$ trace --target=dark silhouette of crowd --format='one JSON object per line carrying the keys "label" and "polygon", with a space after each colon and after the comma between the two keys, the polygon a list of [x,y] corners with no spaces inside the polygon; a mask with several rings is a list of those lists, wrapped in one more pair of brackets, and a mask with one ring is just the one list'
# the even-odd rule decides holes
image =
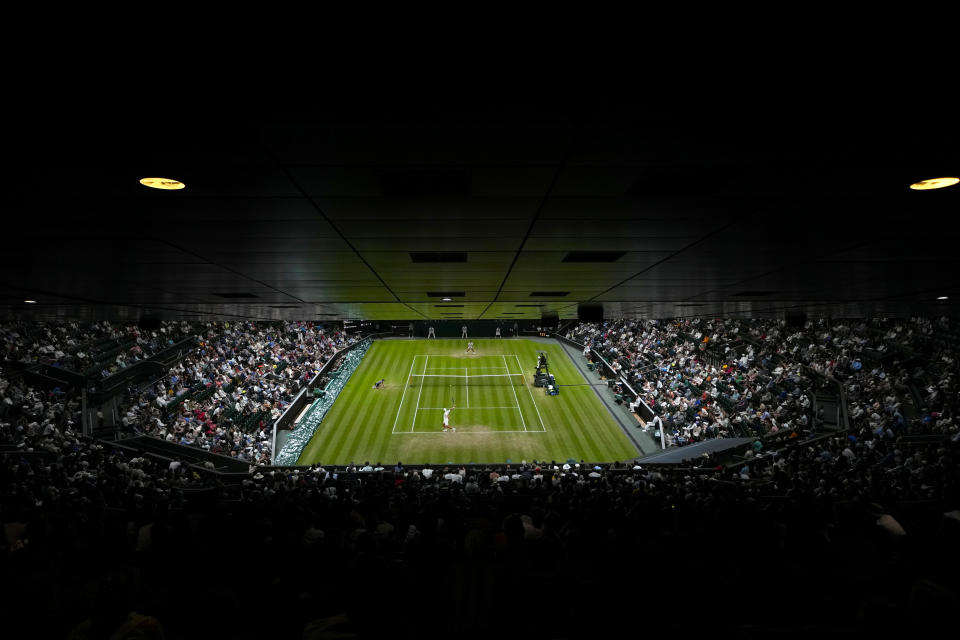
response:
{"label": "dark silhouette of crowd", "polygon": [[[739,635],[905,633],[927,635],[949,625],[960,591],[960,507],[957,490],[956,357],[960,341],[948,319],[784,324],[780,322],[618,323],[578,326],[570,334],[589,339],[608,356],[626,358],[623,373],[663,406],[674,401],[665,390],[679,368],[684,382],[728,393],[738,373],[771,415],[761,448],[728,457],[706,456],[675,465],[644,465],[642,461],[532,461],[495,465],[426,465],[400,461],[287,468],[262,467],[237,477],[78,435],[78,400],[59,390],[32,389],[5,368],[0,374],[0,511],[6,536],[3,551],[5,620],[37,637],[107,637],[116,629],[136,629],[137,637],[305,638],[451,635],[474,638],[506,633],[559,638],[611,632],[735,633]],[[787,380],[793,373],[801,390],[818,387],[817,375],[843,387],[850,417],[848,427],[798,429],[765,378]],[[645,370],[634,364],[676,330],[691,336],[673,344],[677,365]],[[226,343],[205,335],[206,362],[217,362]],[[267,333],[242,343],[251,354],[270,349]],[[645,327],[646,338],[623,345],[623,328]],[[735,359],[735,372],[716,374]]]}

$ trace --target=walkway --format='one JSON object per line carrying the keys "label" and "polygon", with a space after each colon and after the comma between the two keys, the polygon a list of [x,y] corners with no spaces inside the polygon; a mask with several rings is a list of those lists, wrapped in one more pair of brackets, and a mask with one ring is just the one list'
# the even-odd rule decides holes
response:
{"label": "walkway", "polygon": [[648,455],[661,450],[659,440],[654,437],[652,431],[646,432],[642,430],[642,426],[635,416],[630,412],[626,403],[620,405],[616,404],[614,391],[608,387],[605,381],[601,380],[598,373],[590,371],[587,367],[587,362],[580,350],[573,346],[551,338],[527,337],[527,339],[547,343],[557,344],[561,347],[592,388],[641,455]]}

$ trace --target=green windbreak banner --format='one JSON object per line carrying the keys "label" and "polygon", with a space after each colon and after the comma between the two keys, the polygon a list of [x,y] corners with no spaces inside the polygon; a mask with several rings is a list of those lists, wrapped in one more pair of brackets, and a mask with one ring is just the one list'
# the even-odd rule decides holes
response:
{"label": "green windbreak banner", "polygon": [[334,371],[328,374],[330,380],[324,389],[325,395],[314,402],[295,428],[290,434],[281,450],[274,458],[273,464],[277,466],[290,466],[295,465],[306,445],[317,431],[323,419],[352,374],[354,372],[372,343],[372,339],[368,338],[342,357],[341,362]]}

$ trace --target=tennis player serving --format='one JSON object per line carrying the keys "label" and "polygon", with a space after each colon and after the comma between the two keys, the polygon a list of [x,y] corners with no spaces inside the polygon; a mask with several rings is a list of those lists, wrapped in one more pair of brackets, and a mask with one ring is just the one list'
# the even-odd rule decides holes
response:
{"label": "tennis player serving", "polygon": [[457,428],[449,426],[449,419],[451,411],[456,407],[452,404],[451,408],[443,408],[443,426],[442,431],[446,431],[451,430],[455,432]]}

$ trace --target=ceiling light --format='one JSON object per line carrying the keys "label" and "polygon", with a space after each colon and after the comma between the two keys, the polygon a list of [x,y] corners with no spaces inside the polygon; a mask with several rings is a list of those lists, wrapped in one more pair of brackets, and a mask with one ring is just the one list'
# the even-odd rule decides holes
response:
{"label": "ceiling light", "polygon": [[940,296],[936,299],[939,300],[945,300],[949,299],[948,296]]}
{"label": "ceiling light", "polygon": [[24,300],[24,303],[31,304],[35,304],[38,303],[34,300]]}
{"label": "ceiling light", "polygon": [[446,302],[452,301],[452,298],[446,297],[445,297],[441,299]]}
{"label": "ceiling light", "polygon": [[960,182],[960,178],[954,177],[943,177],[939,178],[934,178],[920,181],[910,185],[910,189],[915,190],[928,190],[944,188],[954,185]]}
{"label": "ceiling light", "polygon": [[165,190],[177,190],[185,188],[185,184],[176,180],[165,178],[157,178],[144,178],[140,180],[140,183],[147,187]]}

